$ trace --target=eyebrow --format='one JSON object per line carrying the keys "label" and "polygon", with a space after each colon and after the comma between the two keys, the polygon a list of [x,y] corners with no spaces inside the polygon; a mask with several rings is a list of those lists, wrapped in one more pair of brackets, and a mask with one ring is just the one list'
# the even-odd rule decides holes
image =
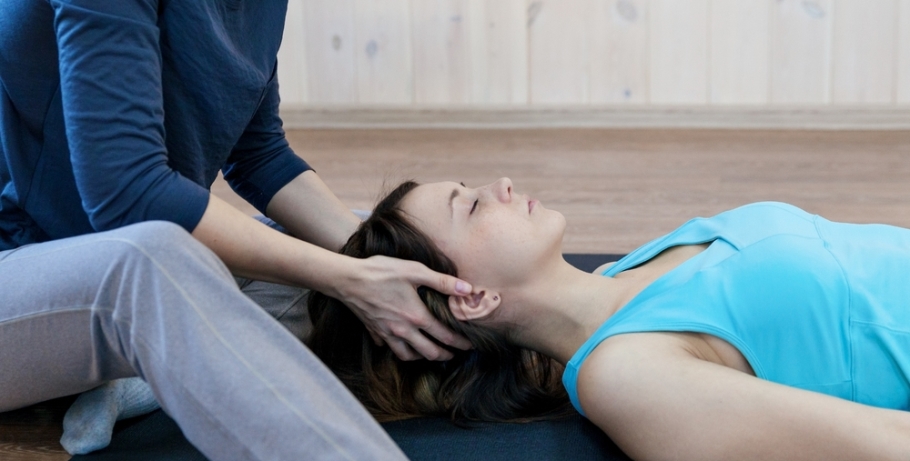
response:
{"label": "eyebrow", "polygon": [[[453,202],[455,198],[459,195],[460,191],[456,188],[457,189],[453,189],[452,193],[450,195],[448,202],[448,206],[450,210],[450,214],[452,219],[454,219],[454,213]],[[466,187],[462,181],[460,184],[462,187]]]}

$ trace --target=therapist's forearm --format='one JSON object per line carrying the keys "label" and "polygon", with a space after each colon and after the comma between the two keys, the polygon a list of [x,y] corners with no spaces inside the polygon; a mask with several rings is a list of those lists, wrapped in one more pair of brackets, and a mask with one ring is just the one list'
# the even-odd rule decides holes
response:
{"label": "therapist's forearm", "polygon": [[266,212],[269,217],[286,228],[293,235],[301,239],[334,251],[338,251],[354,231],[360,221],[329,189],[314,171],[310,170],[301,174],[278,191],[269,203]]}
{"label": "therapist's forearm", "polygon": [[276,231],[241,212],[212,194],[203,217],[192,233],[194,237],[216,253],[234,274],[253,279],[306,287],[333,294],[337,285],[347,279],[349,275],[356,272],[353,266],[358,260],[341,255]]}

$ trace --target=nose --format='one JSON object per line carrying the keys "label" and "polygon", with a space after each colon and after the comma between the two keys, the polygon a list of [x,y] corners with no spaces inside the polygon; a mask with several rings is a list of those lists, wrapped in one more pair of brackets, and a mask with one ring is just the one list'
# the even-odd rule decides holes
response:
{"label": "nose", "polygon": [[511,180],[507,177],[503,177],[496,181],[494,185],[493,189],[496,195],[499,200],[505,203],[511,202],[512,196],[513,185]]}

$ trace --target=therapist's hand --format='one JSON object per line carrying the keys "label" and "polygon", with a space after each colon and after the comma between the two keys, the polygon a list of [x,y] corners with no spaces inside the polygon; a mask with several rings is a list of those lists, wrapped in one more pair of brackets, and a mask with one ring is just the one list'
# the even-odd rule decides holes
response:
{"label": "therapist's hand", "polygon": [[356,271],[346,280],[335,286],[337,296],[360,318],[378,346],[385,342],[401,360],[416,360],[422,358],[433,360],[449,360],[454,356],[451,352],[433,342],[425,334],[431,336],[441,343],[456,348],[466,350],[473,347],[468,340],[452,331],[432,316],[417,294],[417,287],[424,286],[448,295],[465,295],[471,293],[471,285],[457,278],[432,271],[420,263],[381,256],[374,256],[366,259],[354,260]]}

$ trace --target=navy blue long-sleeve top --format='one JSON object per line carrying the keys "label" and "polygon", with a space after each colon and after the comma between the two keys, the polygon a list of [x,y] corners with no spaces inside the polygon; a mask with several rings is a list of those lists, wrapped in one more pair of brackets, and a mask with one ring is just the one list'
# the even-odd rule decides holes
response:
{"label": "navy blue long-sleeve top", "polygon": [[207,206],[210,187],[220,168],[235,191],[263,212],[274,194],[292,179],[310,168],[289,149],[278,113],[277,53],[283,29],[288,0],[4,0],[0,9],[0,250],[153,220],[172,221],[192,232]]}

